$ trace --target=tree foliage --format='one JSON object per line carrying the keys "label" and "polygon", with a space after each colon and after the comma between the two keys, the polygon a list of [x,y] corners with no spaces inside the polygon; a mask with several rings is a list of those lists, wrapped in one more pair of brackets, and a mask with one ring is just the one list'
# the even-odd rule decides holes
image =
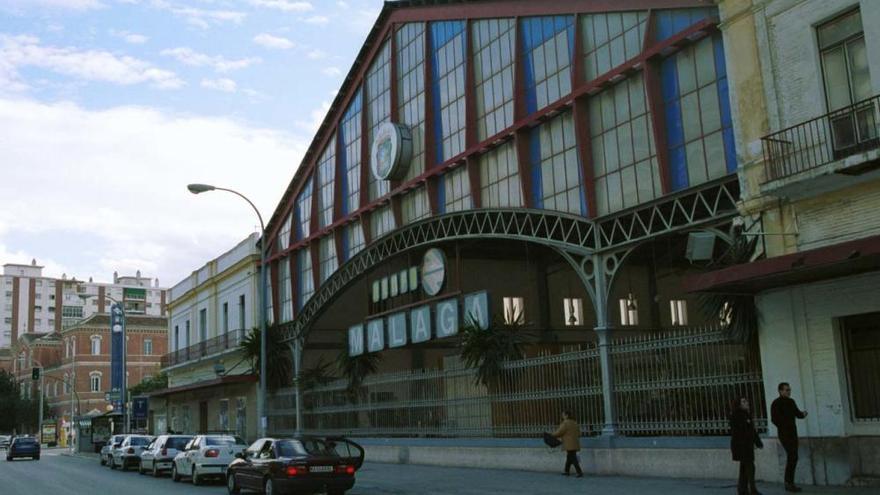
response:
{"label": "tree foliage", "polygon": [[[757,333],[758,315],[754,294],[740,294],[708,292],[700,294],[699,300],[701,312],[710,321],[720,319],[723,330],[729,340],[735,342],[746,343],[752,340]],[[735,238],[728,251],[710,266],[714,270],[750,262],[756,247],[758,238],[740,235]]]}
{"label": "tree foliage", "polygon": [[522,346],[526,341],[528,336],[521,326],[522,316],[518,314],[508,315],[507,321],[516,322],[509,325],[495,316],[485,330],[475,323],[478,319],[470,314],[466,324],[462,329],[459,342],[460,354],[466,366],[476,369],[477,373],[475,383],[484,385],[488,387],[496,383],[502,374],[503,366],[505,362],[522,358]]}
{"label": "tree foliage", "polygon": [[[0,370],[0,433],[23,432],[36,432],[39,415],[39,398],[29,399],[20,397],[20,386],[15,376],[4,370]],[[48,405],[48,401],[44,401],[44,418],[48,418],[50,411]]]}
{"label": "tree foliage", "polygon": [[129,389],[131,396],[135,396],[144,394],[155,391],[164,389],[168,387],[168,378],[167,374],[163,372],[155,376],[142,380],[140,383]]}
{"label": "tree foliage", "polygon": [[[270,326],[266,328],[268,333],[267,352],[267,388],[272,390],[291,385],[293,378],[292,353],[288,345],[282,341],[278,326]],[[245,358],[250,361],[253,372],[258,374],[260,369],[261,343],[261,335],[259,329],[254,328],[241,342],[240,346]]]}
{"label": "tree foliage", "polygon": [[351,356],[347,353],[339,353],[337,360],[337,365],[342,376],[348,381],[347,391],[352,398],[357,398],[357,394],[366,377],[377,372],[381,357],[376,353],[366,353],[355,356]]}

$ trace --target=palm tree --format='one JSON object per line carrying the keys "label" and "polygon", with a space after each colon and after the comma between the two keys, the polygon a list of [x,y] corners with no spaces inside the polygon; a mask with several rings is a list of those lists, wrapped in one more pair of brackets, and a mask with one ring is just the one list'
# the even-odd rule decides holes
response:
{"label": "palm tree", "polygon": [[522,345],[526,342],[527,335],[522,329],[523,319],[521,314],[507,314],[504,321],[500,321],[497,317],[493,318],[491,323],[484,329],[477,323],[478,319],[473,315],[469,315],[467,322],[462,329],[459,344],[462,358],[467,367],[476,369],[475,384],[481,384],[490,387],[501,377],[504,362],[522,358]]}
{"label": "palm tree", "polygon": [[[747,343],[753,339],[757,332],[758,316],[754,295],[738,293],[721,293],[707,292],[699,295],[700,308],[706,319],[712,321],[716,319],[720,319],[723,331],[729,340],[733,342]],[[718,269],[751,262],[759,238],[738,235],[734,239],[727,252],[711,265],[711,269]]]}
{"label": "palm tree", "polygon": [[[293,379],[292,366],[292,352],[286,343],[282,342],[278,326],[268,326],[267,331],[268,336],[267,349],[267,387],[273,391],[279,388],[290,385]],[[258,329],[254,328],[242,339],[240,346],[245,358],[250,361],[252,371],[256,372],[260,367],[261,344],[260,339],[261,335]]]}

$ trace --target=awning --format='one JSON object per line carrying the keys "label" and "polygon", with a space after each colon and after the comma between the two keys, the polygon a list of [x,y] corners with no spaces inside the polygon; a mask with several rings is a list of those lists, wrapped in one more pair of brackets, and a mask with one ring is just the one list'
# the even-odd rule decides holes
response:
{"label": "awning", "polygon": [[236,375],[219,377],[215,379],[201,381],[185,385],[155,391],[145,394],[150,397],[162,397],[178,393],[226,385],[246,383],[255,383],[259,381],[257,375],[250,374],[246,375]]}
{"label": "awning", "polygon": [[861,239],[738,265],[685,278],[683,285],[686,292],[755,293],[775,288],[802,284],[837,278],[872,271],[880,270],[880,235]]}

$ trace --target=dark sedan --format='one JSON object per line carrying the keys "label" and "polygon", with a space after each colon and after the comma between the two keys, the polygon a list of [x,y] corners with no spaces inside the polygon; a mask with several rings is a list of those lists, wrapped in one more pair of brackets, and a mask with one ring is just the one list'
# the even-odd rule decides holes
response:
{"label": "dark sedan", "polygon": [[28,437],[18,437],[13,439],[7,451],[6,460],[11,461],[15,458],[28,457],[36,460],[40,460],[40,444],[38,443],[36,438]]}
{"label": "dark sedan", "polygon": [[364,461],[364,450],[360,445],[340,437],[301,436],[287,439],[266,438],[258,440],[251,445],[228,466],[226,477],[229,494],[238,494],[241,489],[259,490],[267,495],[284,494],[308,494],[325,492],[329,495],[341,495],[354,486],[356,472]]}

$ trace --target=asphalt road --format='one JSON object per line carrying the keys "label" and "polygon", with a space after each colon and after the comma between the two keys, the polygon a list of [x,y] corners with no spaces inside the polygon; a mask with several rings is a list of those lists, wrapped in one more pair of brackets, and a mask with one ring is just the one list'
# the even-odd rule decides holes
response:
{"label": "asphalt road", "polygon": [[[697,495],[735,494],[734,481],[700,480],[685,480],[603,477],[567,478],[551,473],[536,473],[528,472],[379,464],[368,464],[358,472],[356,486],[348,495],[535,495],[574,494],[621,495],[644,494]],[[217,495],[226,493],[225,486],[219,482],[209,486],[193,486],[188,482],[174,483],[167,476],[157,480],[149,476],[141,476],[133,471],[126,472],[114,471],[99,465],[97,458],[64,456],[59,450],[44,449],[41,461],[17,460],[10,463],[0,459],[0,495],[151,495],[190,494]],[[865,495],[877,493],[874,488],[842,488],[806,487],[803,494]],[[784,495],[781,485],[758,484],[764,495]]]}

